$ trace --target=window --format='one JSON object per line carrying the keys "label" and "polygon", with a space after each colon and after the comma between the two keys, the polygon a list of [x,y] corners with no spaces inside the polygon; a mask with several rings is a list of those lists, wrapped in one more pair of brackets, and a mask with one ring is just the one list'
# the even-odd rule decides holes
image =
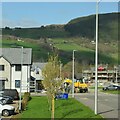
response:
{"label": "window", "polygon": [[21,65],[16,65],[15,67],[15,71],[21,71]]}
{"label": "window", "polygon": [[15,80],[15,88],[20,88],[20,80]]}
{"label": "window", "polygon": [[4,71],[4,65],[0,65],[0,71]]}

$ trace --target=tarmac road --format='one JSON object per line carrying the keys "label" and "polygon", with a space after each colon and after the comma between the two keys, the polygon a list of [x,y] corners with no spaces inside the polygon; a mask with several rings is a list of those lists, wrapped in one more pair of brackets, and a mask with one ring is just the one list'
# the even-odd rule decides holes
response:
{"label": "tarmac road", "polygon": [[[120,98],[120,94],[119,96],[117,95],[104,93],[102,92],[98,92],[98,115],[99,113],[102,117],[107,118],[120,118],[120,104],[119,100]],[[76,93],[75,96],[76,99],[87,106],[88,106],[94,111],[95,106],[94,108],[94,106],[95,102],[94,104],[95,99],[94,101],[94,95],[95,97],[93,90],[91,93],[91,91],[88,93]]]}

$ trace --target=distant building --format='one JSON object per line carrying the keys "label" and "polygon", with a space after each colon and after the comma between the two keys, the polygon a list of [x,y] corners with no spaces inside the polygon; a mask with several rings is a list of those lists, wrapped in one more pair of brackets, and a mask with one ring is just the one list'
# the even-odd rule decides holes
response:
{"label": "distant building", "polygon": [[23,48],[23,50],[22,52],[22,48],[0,48],[0,89],[17,89],[19,93],[20,89],[20,82],[21,84],[22,92],[30,91],[29,90],[30,73],[30,67],[32,63],[31,59],[32,57],[32,49],[30,48]]}
{"label": "distant building", "polygon": [[[108,69],[107,67],[103,66],[99,66],[98,69],[98,81],[101,82],[108,82],[106,81],[115,82],[120,82],[120,66],[115,67],[117,68],[113,67],[113,69]],[[83,77],[94,82],[95,78],[95,69],[93,66],[91,69],[87,70],[83,70],[82,73]]]}
{"label": "distant building", "polygon": [[43,68],[45,67],[46,63],[33,62],[31,69],[31,76],[30,87],[30,91],[33,92],[37,92],[41,90],[42,90],[43,86],[42,85],[42,80],[44,80],[42,73]]}

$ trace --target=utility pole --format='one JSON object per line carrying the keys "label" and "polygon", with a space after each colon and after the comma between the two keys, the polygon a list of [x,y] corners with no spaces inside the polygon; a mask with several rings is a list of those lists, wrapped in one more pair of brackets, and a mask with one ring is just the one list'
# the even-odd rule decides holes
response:
{"label": "utility pole", "polygon": [[76,50],[73,50],[73,59],[72,72],[72,98],[74,98],[74,73],[75,67],[74,69],[75,64],[74,66],[75,59],[74,55]]}
{"label": "utility pole", "polygon": [[114,66],[115,76],[116,81],[114,82],[118,83],[117,78],[117,66]]}
{"label": "utility pole", "polygon": [[21,48],[21,74],[20,87],[19,100],[19,110],[21,113],[21,96],[22,84],[22,71],[23,59],[23,45]]}

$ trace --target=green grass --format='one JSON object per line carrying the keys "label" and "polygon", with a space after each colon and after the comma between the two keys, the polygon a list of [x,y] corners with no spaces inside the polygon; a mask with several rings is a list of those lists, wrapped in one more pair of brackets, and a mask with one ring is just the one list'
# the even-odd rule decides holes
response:
{"label": "green grass", "polygon": [[93,50],[83,47],[82,47],[74,43],[69,43],[65,44],[64,43],[60,44],[56,44],[55,46],[59,49],[66,51],[71,51],[75,49],[75,50],[86,51],[91,51]]}
{"label": "green grass", "polygon": [[105,93],[112,94],[120,94],[120,90],[110,90],[104,91],[102,90],[100,91]]}
{"label": "green grass", "polygon": [[[62,50],[62,52],[65,51],[63,52],[68,54],[65,54],[66,58],[70,58],[68,57],[72,54],[72,50],[75,50],[73,49],[77,50],[76,53],[77,58],[76,56],[76,58],[81,61],[85,61],[84,60],[88,61],[92,61],[94,64],[95,50],[95,46],[96,45],[92,46],[89,40],[85,39],[83,40],[82,38],[78,38],[74,37],[76,38],[55,38],[50,40],[58,50]],[[99,44],[101,45],[99,50],[100,50],[99,53],[99,58],[100,62],[105,63],[105,62],[108,63],[117,63],[118,61],[117,52],[115,52],[117,48],[117,47],[113,49],[113,46],[111,51],[111,49],[109,49],[108,45],[107,48],[105,44],[104,46],[104,43]],[[110,47],[113,44],[109,44]],[[112,52],[114,51],[114,56]],[[107,51],[107,55],[106,53],[105,51]],[[65,58],[64,55],[63,58]]]}
{"label": "green grass", "polygon": [[[95,115],[93,111],[76,100],[71,98],[67,99],[69,100],[56,100],[55,103],[55,118],[102,118],[101,116],[97,115]],[[45,97],[32,97],[32,99],[29,103],[26,111],[22,112],[22,114],[18,117],[23,118],[50,118],[51,114],[52,113],[48,110],[48,106],[47,97],[43,96]]]}
{"label": "green grass", "polygon": [[2,47],[5,48],[10,48],[19,46],[23,46],[25,48],[32,48],[33,54],[32,52],[33,60],[33,61],[40,60],[45,60],[48,56],[48,52],[51,52],[46,49],[41,46],[43,45],[36,42],[37,41],[32,41],[24,40],[24,42],[19,41],[15,40],[9,40],[3,39],[5,40],[0,41],[0,45],[2,42]]}
{"label": "green grass", "polygon": [[[57,48],[59,56],[61,61],[65,64],[70,61],[71,61],[72,50],[77,50],[75,54],[76,59],[82,63],[84,61],[86,61],[86,63],[94,63],[95,52],[92,48],[85,46],[82,45],[81,40],[82,39],[76,38],[53,38],[55,39],[50,39],[50,40],[53,44],[55,48]],[[54,53],[53,52],[50,46],[49,47],[49,43],[47,44],[43,43],[42,44],[40,40],[31,40],[21,39],[25,41],[23,42],[19,41],[10,39],[3,39],[2,42],[2,47],[4,48],[8,48],[18,46],[23,46],[25,48],[32,48],[33,53],[32,55],[34,63],[36,61],[42,62],[46,62],[48,58],[48,53],[50,54]],[[115,57],[117,57],[114,53],[114,56],[110,54],[106,54],[101,52],[99,55],[100,61],[103,63],[114,63],[118,62],[117,58]],[[88,43],[83,43],[86,45],[90,42],[86,42]]]}
{"label": "green grass", "polygon": [[[98,89],[102,89],[104,87],[100,86],[99,85]],[[89,87],[89,89],[95,89],[95,87]]]}

